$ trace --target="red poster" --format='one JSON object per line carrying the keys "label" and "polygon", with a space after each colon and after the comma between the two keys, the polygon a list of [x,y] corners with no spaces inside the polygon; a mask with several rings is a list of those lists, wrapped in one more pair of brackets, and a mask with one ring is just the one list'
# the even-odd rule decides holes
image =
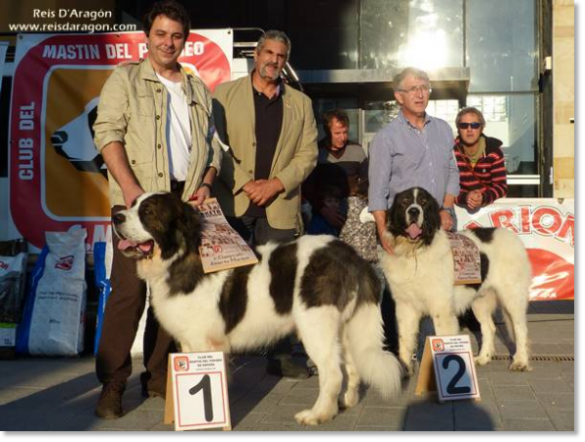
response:
{"label": "red poster", "polygon": [[533,276],[530,296],[530,300],[574,300],[574,240],[575,234],[574,199],[566,199],[562,201],[554,199],[506,199],[498,201],[474,214],[470,214],[464,210],[457,208],[457,216],[460,229],[483,227],[502,227],[514,231],[524,243],[531,263]]}
{"label": "red poster", "polygon": [[[94,242],[106,240],[110,238],[108,188],[104,165],[94,146],[92,128],[102,86],[114,68],[121,63],[139,59],[148,55],[143,32],[113,34],[55,35],[18,35],[16,65],[13,80],[11,109],[9,171],[11,217],[18,232],[34,246],[40,248],[45,244],[45,231],[66,231],[75,225],[88,229],[88,245],[91,249]],[[230,30],[192,31],[180,60],[186,70],[195,73],[213,90],[220,83],[231,79],[233,35]]]}

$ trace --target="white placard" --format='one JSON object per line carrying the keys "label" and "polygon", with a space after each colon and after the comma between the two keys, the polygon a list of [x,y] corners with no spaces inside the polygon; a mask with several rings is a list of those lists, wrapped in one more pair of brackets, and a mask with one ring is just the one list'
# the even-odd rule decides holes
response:
{"label": "white placard", "polygon": [[[171,415],[176,431],[216,428],[231,429],[225,358],[223,352],[208,352],[206,353],[178,353],[169,355],[169,382],[167,390],[167,406],[165,412],[165,423],[170,423],[169,419]],[[168,407],[172,405],[172,411]]]}
{"label": "white placard", "polygon": [[480,395],[471,345],[470,339],[468,335],[459,335],[455,336],[430,336],[427,341],[430,347],[435,375],[436,384],[439,401],[443,401],[467,399],[479,399]]}

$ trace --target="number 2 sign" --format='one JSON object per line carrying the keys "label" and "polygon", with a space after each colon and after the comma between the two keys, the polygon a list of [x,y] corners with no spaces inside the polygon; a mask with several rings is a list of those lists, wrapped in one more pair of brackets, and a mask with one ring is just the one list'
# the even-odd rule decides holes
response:
{"label": "number 2 sign", "polygon": [[[480,399],[480,395],[469,335],[459,335],[457,336],[429,336],[426,341],[423,356],[420,367],[416,393],[421,394],[429,390],[437,390],[439,401],[467,399]],[[434,370],[434,380],[432,375]]]}
{"label": "number 2 sign", "polygon": [[474,363],[469,353],[452,353],[450,354],[439,354],[435,355],[436,364],[435,369],[437,380],[439,396],[439,400],[452,399],[465,399],[473,397],[474,391],[477,395],[477,389],[473,378],[468,367],[473,367]]}
{"label": "number 2 sign", "polygon": [[169,373],[167,385],[167,396],[165,410],[165,425],[174,422],[177,431],[216,428],[230,429],[231,427],[224,354],[220,352],[210,352],[208,353],[190,353],[170,354],[169,359]]}

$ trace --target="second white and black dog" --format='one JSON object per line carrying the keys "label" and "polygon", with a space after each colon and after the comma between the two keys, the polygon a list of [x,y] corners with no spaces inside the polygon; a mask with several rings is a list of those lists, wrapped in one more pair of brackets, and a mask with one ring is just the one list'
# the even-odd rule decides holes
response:
{"label": "second white and black dog", "polygon": [[525,248],[519,238],[510,230],[499,228],[481,228],[459,232],[472,240],[479,247],[481,262],[481,284],[454,285],[454,266],[450,241],[441,227],[438,202],[423,188],[411,188],[396,195],[388,216],[386,237],[393,246],[393,254],[383,253],[381,264],[396,304],[396,313],[399,337],[399,358],[413,372],[411,357],[416,345],[420,318],[426,314],[432,318],[437,335],[454,335],[459,333],[458,317],[471,307],[481,327],[482,343],[479,354],[475,359],[479,365],[487,364],[495,353],[495,327],[492,315],[499,304],[510,321],[515,337],[516,349],[510,369],[520,371],[529,370],[529,357],[527,321],[527,312],[531,279],[531,268]]}
{"label": "second white and black dog", "polygon": [[[283,244],[270,243],[258,248],[259,264],[204,275],[199,253],[201,220],[194,208],[168,193],[151,193],[140,196],[132,207],[115,215],[113,221],[115,231],[121,239],[119,249],[139,259],[138,268],[139,276],[148,282],[151,290],[151,302],[159,322],[180,344],[183,352],[221,351],[228,353],[257,349],[271,344],[296,330],[310,358],[318,367],[320,392],[314,407],[295,414],[300,424],[314,425],[330,420],[338,413],[338,406],[351,407],[359,401],[359,386],[361,380],[380,389],[382,395],[388,398],[400,391],[403,370],[397,358],[392,354],[383,350],[383,329],[379,304],[380,284],[372,268],[350,246],[330,236],[304,236],[295,241]],[[342,394],[343,366],[347,375],[347,389]]]}

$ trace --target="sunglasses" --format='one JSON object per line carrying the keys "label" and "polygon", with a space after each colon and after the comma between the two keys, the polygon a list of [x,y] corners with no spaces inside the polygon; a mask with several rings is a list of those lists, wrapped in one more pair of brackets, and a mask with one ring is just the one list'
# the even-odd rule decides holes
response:
{"label": "sunglasses", "polygon": [[480,128],[481,127],[481,123],[477,122],[469,123],[463,122],[465,123],[460,123],[458,124],[458,128],[463,129],[468,129],[468,127],[470,127],[475,130]]}

